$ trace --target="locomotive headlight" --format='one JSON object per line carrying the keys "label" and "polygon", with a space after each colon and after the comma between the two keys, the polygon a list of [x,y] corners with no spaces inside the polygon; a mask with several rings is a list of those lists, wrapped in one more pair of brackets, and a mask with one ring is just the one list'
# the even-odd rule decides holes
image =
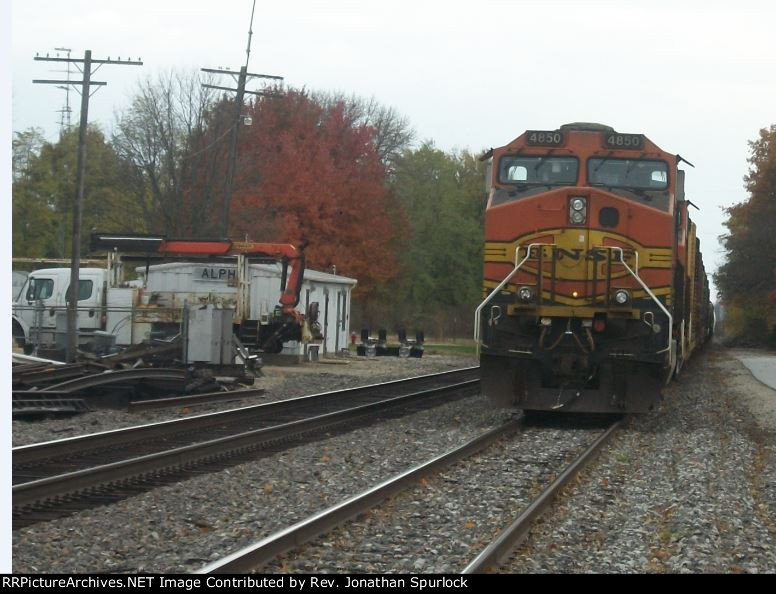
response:
{"label": "locomotive headlight", "polygon": [[533,300],[533,288],[526,286],[524,286],[519,288],[518,292],[518,296],[521,301],[527,303]]}
{"label": "locomotive headlight", "polygon": [[627,290],[619,289],[614,294],[614,298],[615,302],[619,305],[624,305],[628,303],[630,299],[630,295]]}
{"label": "locomotive headlight", "polygon": [[584,223],[586,219],[586,199],[582,197],[572,197],[569,202],[569,221],[573,224],[579,225]]}

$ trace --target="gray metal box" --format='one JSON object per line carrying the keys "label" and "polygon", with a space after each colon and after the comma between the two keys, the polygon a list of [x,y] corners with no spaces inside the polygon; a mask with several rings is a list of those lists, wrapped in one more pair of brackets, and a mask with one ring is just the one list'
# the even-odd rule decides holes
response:
{"label": "gray metal box", "polygon": [[219,309],[210,304],[205,306],[190,306],[187,311],[187,343],[186,347],[187,363],[202,362],[212,364],[233,364],[232,337],[232,322],[234,313],[234,309]]}
{"label": "gray metal box", "polygon": [[94,343],[94,352],[99,355],[106,355],[115,352],[116,340],[116,336],[108,332],[102,331],[96,331],[93,333]]}
{"label": "gray metal box", "polygon": [[52,342],[57,349],[67,349],[67,343],[68,326],[67,321],[67,311],[57,311],[55,315],[56,328],[51,332],[41,331],[41,344],[45,345],[49,343],[48,337],[53,334],[54,338]]}

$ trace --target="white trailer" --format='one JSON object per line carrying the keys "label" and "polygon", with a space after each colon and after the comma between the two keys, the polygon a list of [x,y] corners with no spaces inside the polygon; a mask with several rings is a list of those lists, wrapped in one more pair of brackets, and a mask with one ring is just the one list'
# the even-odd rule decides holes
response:
{"label": "white trailer", "polygon": [[[172,336],[180,331],[188,308],[209,305],[217,309],[237,309],[237,264],[169,263],[136,268],[141,280],[116,286],[114,271],[98,268],[82,268],[79,275],[78,310],[79,344],[93,341],[99,332],[115,335],[115,343],[120,346],[136,344],[153,337]],[[30,274],[13,306],[12,323],[14,337],[19,344],[63,347],[66,328],[66,298],[70,281],[70,270],[66,268],[39,269]],[[322,355],[335,353],[347,347],[350,330],[351,295],[357,280],[345,277],[306,269],[297,308],[308,315],[317,308],[322,338],[312,344],[294,340],[284,342],[282,354],[305,356],[315,348]],[[247,293],[249,318],[257,324],[269,323],[276,311],[281,290],[282,268],[280,264],[249,264],[248,269]]]}
{"label": "white trailer", "polygon": [[[186,303],[212,303],[218,307],[235,308],[237,299],[237,265],[221,263],[212,265],[200,263],[166,263],[147,267],[139,267],[135,270],[144,281],[143,301],[160,304],[166,307],[181,308]],[[304,275],[298,308],[307,315],[317,307],[322,339],[312,344],[317,346],[320,355],[333,354],[347,348],[350,332],[351,292],[358,282],[352,278],[306,269]],[[248,273],[249,285],[249,319],[267,321],[278,306],[278,297],[281,293],[282,266],[278,264],[250,264]],[[308,356],[309,345],[296,341],[285,342],[282,354]]]}

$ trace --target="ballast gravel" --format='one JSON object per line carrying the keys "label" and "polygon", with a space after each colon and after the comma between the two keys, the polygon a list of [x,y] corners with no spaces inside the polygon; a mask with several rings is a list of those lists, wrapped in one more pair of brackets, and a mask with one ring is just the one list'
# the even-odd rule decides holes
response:
{"label": "ballast gravel", "polygon": [[[501,571],[537,573],[776,573],[776,427],[757,411],[756,402],[776,398],[774,391],[759,384],[727,350],[713,346],[692,359],[679,380],[666,389],[663,407],[654,413],[631,418],[597,460],[544,517]],[[503,422],[511,413],[489,409],[481,398],[470,398],[401,418],[388,420],[245,464],[164,487],[108,506],[13,532],[13,572],[75,572],[139,571],[167,573],[192,571],[367,488]],[[509,486],[517,479],[541,483],[542,457],[558,455],[549,439],[530,444],[532,466],[518,466],[519,457],[492,458],[490,472],[479,473],[469,486],[466,472],[446,471],[428,481],[423,499],[405,491],[359,522],[345,525],[304,548],[309,555],[290,554],[269,571],[404,571],[424,573],[459,571],[463,559],[474,555],[526,495],[513,494]],[[425,357],[419,360],[378,359],[322,368],[310,374],[293,369],[267,392],[268,399],[374,382],[381,378],[415,375],[475,364],[472,359]],[[422,549],[396,548],[396,528],[410,541],[429,544]],[[126,419],[113,419],[103,410],[97,424],[99,430],[120,426]],[[44,422],[70,424],[72,434],[92,432],[75,419]],[[341,543],[358,540],[361,552],[352,558]],[[19,430],[18,443],[41,441]],[[574,429],[555,438],[573,441]],[[172,418],[170,411],[158,411],[159,418]],[[346,376],[357,365],[364,369]]]}
{"label": "ballast gravel", "polygon": [[593,423],[569,424],[541,423],[525,426],[513,435],[433,475],[423,478],[417,484],[330,533],[291,552],[261,571],[267,572],[378,573],[444,573],[459,572],[513,519],[578,455],[609,425],[599,420]]}
{"label": "ballast gravel", "polygon": [[[13,572],[63,572],[67,573],[135,571],[169,573],[190,572],[365,489],[501,423],[510,413],[489,409],[481,397],[464,399],[401,418],[392,419],[211,474],[206,474],[145,493],[105,507],[84,511],[69,517],[30,526],[13,532]],[[472,365],[472,359],[436,357],[392,361],[385,363],[364,362],[382,370],[384,374],[345,376],[341,373],[326,387],[374,383],[380,377],[406,377]],[[321,391],[322,382],[312,374],[295,371],[293,386],[299,391],[304,381],[310,392]]]}
{"label": "ballast gravel", "polygon": [[757,402],[776,400],[776,392],[758,383],[727,350],[711,344],[685,367],[680,378],[666,390],[663,408],[654,414],[630,417],[627,425],[587,471],[577,487],[567,493],[501,571],[525,573],[776,573],[776,427],[751,413]]}

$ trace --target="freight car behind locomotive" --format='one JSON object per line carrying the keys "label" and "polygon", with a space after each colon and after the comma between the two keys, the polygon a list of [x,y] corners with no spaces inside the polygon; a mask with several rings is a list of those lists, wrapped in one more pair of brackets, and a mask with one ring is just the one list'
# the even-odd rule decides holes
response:
{"label": "freight car behind locomotive", "polygon": [[621,133],[601,124],[575,123],[549,131],[529,130],[505,146],[489,151],[489,197],[485,217],[483,301],[475,313],[475,334],[480,358],[482,391],[494,404],[528,410],[555,410],[589,412],[645,412],[653,409],[660,401],[661,389],[711,333],[714,324],[708,284],[695,227],[687,209],[693,205],[685,196],[681,156],[667,153],[642,134]]}

